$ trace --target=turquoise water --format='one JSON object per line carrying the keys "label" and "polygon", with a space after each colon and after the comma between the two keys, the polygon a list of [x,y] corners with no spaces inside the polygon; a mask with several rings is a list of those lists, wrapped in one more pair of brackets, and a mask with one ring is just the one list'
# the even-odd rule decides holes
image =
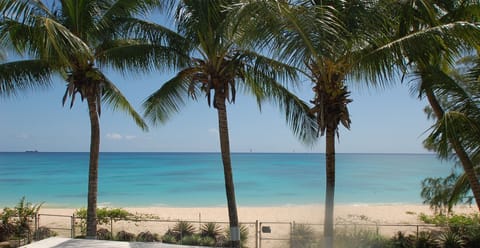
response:
{"label": "turquoise water", "polygon": [[[223,172],[220,155],[216,153],[101,153],[100,158],[98,201],[100,205],[114,207],[143,206],[224,206],[226,201],[224,189]],[[453,168],[453,164],[440,161],[432,154],[337,154],[336,203],[421,203],[420,192],[420,184],[423,177],[446,176]],[[323,203],[325,186],[324,154],[303,154],[233,153],[232,160],[238,206],[261,206],[314,204]],[[0,153],[0,207],[13,205],[24,195],[31,202],[45,202],[45,206],[58,207],[81,207],[86,205],[88,170],[88,153]]]}

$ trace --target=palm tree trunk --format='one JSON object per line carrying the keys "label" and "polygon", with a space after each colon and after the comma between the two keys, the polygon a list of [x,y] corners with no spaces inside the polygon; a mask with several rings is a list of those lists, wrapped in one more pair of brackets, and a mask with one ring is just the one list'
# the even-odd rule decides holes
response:
{"label": "palm tree trunk", "polygon": [[324,242],[326,248],[333,248],[334,228],[334,203],[335,181],[335,128],[333,127],[327,126],[326,135],[326,192],[325,205],[324,238]]}
{"label": "palm tree trunk", "polygon": [[97,219],[96,209],[97,209],[98,176],[98,162],[99,158],[100,136],[100,129],[99,118],[97,110],[97,98],[93,95],[88,95],[87,100],[91,125],[91,135],[89,167],[88,195],[87,212],[87,228],[86,239],[96,239]]}
{"label": "palm tree trunk", "polygon": [[[478,208],[480,212],[480,184],[477,175],[475,171],[475,166],[471,160],[469,156],[461,144],[457,139],[449,137],[449,142],[451,143],[452,147],[460,160],[464,170],[466,174]],[[442,119],[444,117],[444,113],[443,109],[437,100],[432,90],[428,89],[426,92],[427,98],[438,120]]]}
{"label": "palm tree trunk", "polygon": [[233,176],[231,163],[230,150],[228,128],[227,114],[224,93],[215,93],[215,99],[218,116],[219,126],[219,131],[222,159],[224,170],[224,175],[228,208],[229,215],[230,229],[231,247],[240,248],[240,233],[235,194]]}

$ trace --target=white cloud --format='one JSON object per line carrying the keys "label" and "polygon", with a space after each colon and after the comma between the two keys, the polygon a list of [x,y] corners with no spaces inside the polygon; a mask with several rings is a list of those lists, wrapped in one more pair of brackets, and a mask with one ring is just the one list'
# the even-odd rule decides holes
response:
{"label": "white cloud", "polygon": [[107,133],[106,136],[107,139],[114,140],[133,140],[137,138],[137,136],[131,135],[124,135],[117,133]]}
{"label": "white cloud", "polygon": [[107,133],[106,137],[108,138],[106,139],[116,140],[120,140],[124,137],[120,134],[116,133]]}

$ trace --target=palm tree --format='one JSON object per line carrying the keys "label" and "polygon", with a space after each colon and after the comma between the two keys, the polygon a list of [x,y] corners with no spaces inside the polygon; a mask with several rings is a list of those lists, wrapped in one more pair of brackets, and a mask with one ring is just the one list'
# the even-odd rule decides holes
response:
{"label": "palm tree", "polygon": [[2,93],[11,93],[18,89],[45,84],[55,75],[61,75],[67,84],[63,101],[64,105],[70,97],[70,108],[74,104],[77,95],[87,102],[91,127],[87,215],[87,238],[96,238],[96,217],[98,182],[98,166],[100,143],[100,125],[101,103],[108,104],[114,110],[118,109],[127,112],[141,129],[146,130],[147,126],[141,117],[133,108],[115,85],[104,75],[103,68],[110,68],[127,73],[148,71],[172,57],[175,50],[166,49],[160,42],[152,44],[135,36],[140,28],[148,23],[139,20],[135,17],[160,4],[160,1],[150,0],[70,0],[54,1],[50,7],[40,1],[18,0],[0,0],[0,10],[4,17],[1,28],[2,41],[32,59],[12,62],[15,70],[7,71],[8,64],[2,66],[2,80],[16,82],[8,84],[2,83]]}
{"label": "palm tree", "polygon": [[360,75],[371,78],[375,82],[379,77],[388,78],[393,72],[388,56],[375,60],[379,64],[384,66],[362,68],[363,59],[374,48],[368,44],[376,44],[374,38],[387,32],[385,22],[374,1],[299,1],[302,3],[292,4],[280,0],[255,2],[245,5],[240,8],[243,14],[257,21],[250,26],[250,33],[257,34],[261,46],[269,46],[281,58],[299,69],[312,82],[314,95],[310,112],[315,115],[321,136],[325,135],[326,179],[324,238],[326,247],[333,247],[333,223],[335,176],[335,137],[339,135],[339,125],[349,129],[351,122],[347,105],[352,101],[346,83],[349,76]]}
{"label": "palm tree", "polygon": [[[434,126],[432,126],[430,135],[426,139],[424,143],[427,148],[437,152],[440,157],[446,159],[452,159],[461,164],[457,157],[451,155],[456,153],[449,141],[455,139],[464,148],[475,167],[476,174],[478,175],[480,167],[478,166],[480,151],[478,144],[480,141],[480,112],[478,98],[479,89],[478,84],[480,62],[478,56],[469,56],[461,58],[453,69],[446,65],[441,68],[443,72],[437,72],[437,76],[435,79],[435,96],[444,111],[443,119],[437,119],[437,117],[430,107],[426,111],[429,117],[435,120]],[[470,195],[471,189],[466,172],[456,176],[450,185],[449,194],[442,196],[435,196],[448,203],[449,210],[458,203],[473,200]]]}
{"label": "palm tree", "polygon": [[[420,47],[403,47],[403,54],[408,61],[419,84],[415,89],[419,91],[419,97],[426,97],[437,120],[450,128],[452,113],[447,114],[439,99],[440,95],[454,85],[445,70],[445,66],[452,64],[455,57],[460,55],[465,51],[473,48],[478,44],[480,37],[480,28],[474,23],[480,16],[480,6],[478,1],[430,1],[413,0],[398,3],[395,13],[399,17],[398,36],[408,36],[412,33],[428,29],[436,31],[437,41],[424,43],[431,47],[431,52],[422,51]],[[453,136],[453,132],[445,132],[443,137],[451,151],[454,151],[461,163],[470,185],[479,210],[480,210],[480,186],[479,179],[475,171],[475,165],[464,144],[457,137]]]}
{"label": "palm tree", "polygon": [[240,247],[240,233],[230,153],[230,144],[227,114],[227,102],[234,103],[238,90],[254,95],[259,105],[265,101],[272,101],[285,111],[287,122],[298,136],[306,140],[315,132],[315,123],[307,114],[308,107],[301,100],[294,96],[283,86],[277,81],[296,78],[296,70],[283,64],[254,52],[240,47],[236,40],[240,37],[234,21],[224,7],[238,3],[238,1],[216,0],[187,0],[179,2],[176,12],[177,31],[191,44],[190,63],[179,71],[173,78],[169,80],[157,91],[147,98],[144,104],[146,116],[155,124],[166,121],[174,113],[178,112],[186,103],[186,98],[196,99],[200,94],[205,94],[209,106],[213,106],[217,111],[221,153],[223,165],[229,217],[232,247]]}

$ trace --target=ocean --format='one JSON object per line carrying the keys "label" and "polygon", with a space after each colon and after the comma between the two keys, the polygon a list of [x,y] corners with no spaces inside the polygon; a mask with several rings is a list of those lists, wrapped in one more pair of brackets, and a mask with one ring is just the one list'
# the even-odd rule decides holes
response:
{"label": "ocean", "polygon": [[[111,207],[143,207],[156,206],[199,207],[226,206],[226,200],[221,159],[218,153],[122,153],[100,153],[98,202],[100,206]],[[439,161],[434,154],[336,154],[336,182],[335,203],[340,204],[394,204],[398,203],[419,204],[423,202],[420,196],[421,182],[426,177],[447,176],[454,167],[452,162]],[[325,160],[323,154],[303,153],[233,153],[232,158],[237,204],[241,206],[275,206],[319,204],[324,203],[325,179]],[[15,153],[5,152],[0,154],[0,207],[15,205],[24,195],[29,202],[36,203],[44,202],[44,207],[70,207],[77,208],[86,207],[89,153]]]}

